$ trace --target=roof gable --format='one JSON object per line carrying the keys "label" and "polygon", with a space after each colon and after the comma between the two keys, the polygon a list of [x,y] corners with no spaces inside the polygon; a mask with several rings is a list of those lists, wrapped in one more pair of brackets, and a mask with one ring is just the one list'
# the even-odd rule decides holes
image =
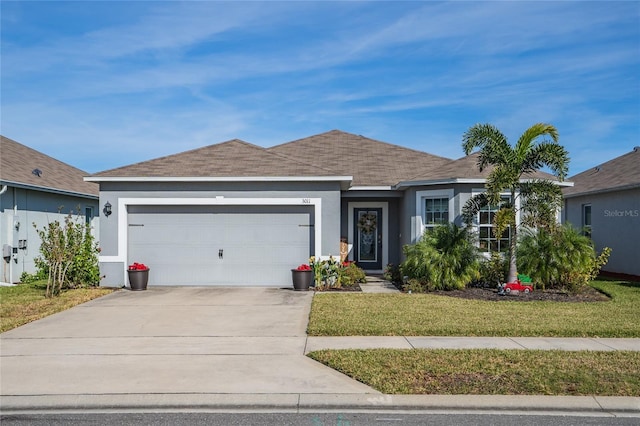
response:
{"label": "roof gable", "polygon": [[[53,158],[6,137],[0,135],[0,180],[6,182],[37,187],[58,192],[68,192],[85,195],[97,196],[99,192],[99,186],[93,183],[82,180],[88,173]],[[36,169],[40,171],[39,175],[34,173]]]}
{"label": "roof gable", "polygon": [[573,176],[568,179],[574,182],[574,186],[563,190],[564,196],[574,196],[589,193],[610,191],[631,188],[640,186],[640,147],[635,147],[631,152],[615,158],[600,165],[589,169]]}
{"label": "roof gable", "polygon": [[234,139],[229,141],[138,163],[98,173],[92,176],[99,177],[228,177],[268,177],[285,176],[289,177],[298,176],[329,176],[334,175],[333,171],[319,167],[314,166],[299,159],[293,159],[281,154],[269,152],[263,148],[240,140]]}
{"label": "roof gable", "polygon": [[450,159],[403,147],[337,130],[327,132],[268,148],[269,152],[281,154],[300,159],[304,159],[318,166],[329,168],[339,175],[353,175],[353,186],[392,186],[415,175],[421,170],[437,169],[450,162]]}

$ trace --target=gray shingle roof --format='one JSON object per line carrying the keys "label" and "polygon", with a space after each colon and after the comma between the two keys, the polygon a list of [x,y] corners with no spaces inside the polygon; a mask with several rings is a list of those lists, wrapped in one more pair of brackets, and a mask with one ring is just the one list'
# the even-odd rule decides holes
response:
{"label": "gray shingle roof", "polygon": [[[415,181],[441,180],[454,179],[486,179],[489,175],[492,168],[488,167],[481,172],[479,171],[478,164],[479,153],[476,152],[471,154],[449,162],[441,168],[436,170],[429,170],[424,173],[413,176],[410,180]],[[558,180],[551,174],[540,171],[534,173],[525,175],[524,178],[532,178]]]}
{"label": "gray shingle roof", "polygon": [[[6,137],[0,135],[0,180],[7,183],[11,182],[24,185],[34,186],[50,190],[97,196],[99,192],[99,185],[82,180],[88,173],[53,158]],[[41,171],[40,177],[31,172],[36,169]]]}
{"label": "gray shingle roof", "polygon": [[[337,130],[327,132],[267,148],[263,148],[238,139],[98,173],[92,176],[103,177],[257,177],[353,176],[352,186],[375,186],[392,187],[401,182],[464,178],[486,178],[488,170],[480,173],[477,168],[477,153],[454,160]],[[535,177],[552,178],[548,173],[537,173]]]}
{"label": "gray shingle roof", "polygon": [[235,139],[226,142],[134,164],[98,173],[92,176],[99,177],[261,177],[326,176],[335,176],[334,171],[310,164],[299,159],[294,159],[278,153],[269,152],[263,148],[240,140]]}
{"label": "gray shingle roof", "polygon": [[352,186],[392,186],[415,175],[421,170],[436,170],[449,163],[450,159],[395,145],[337,130],[327,132],[268,148],[269,152],[281,154],[305,160],[324,167],[334,170],[336,174],[354,176]]}
{"label": "gray shingle roof", "polygon": [[640,186],[640,148],[636,147],[630,152],[573,176],[568,179],[574,182],[574,187],[563,189],[563,194],[567,197],[576,196],[591,193],[603,192],[638,187]]}

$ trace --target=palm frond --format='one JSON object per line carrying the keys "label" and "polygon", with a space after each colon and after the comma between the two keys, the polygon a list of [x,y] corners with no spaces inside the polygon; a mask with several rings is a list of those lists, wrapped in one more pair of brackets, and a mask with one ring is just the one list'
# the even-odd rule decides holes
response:
{"label": "palm frond", "polygon": [[479,148],[480,154],[478,160],[478,166],[480,171],[484,170],[489,165],[494,165],[502,163],[509,154],[511,149],[505,136],[494,126],[490,124],[476,124],[463,134],[463,142],[462,146],[466,155],[469,155],[475,148]]}
{"label": "palm frond", "polygon": [[512,167],[502,165],[498,165],[492,170],[487,179],[486,185],[489,200],[493,204],[497,204],[500,200],[501,192],[510,191],[519,183],[519,173]]}
{"label": "palm frond", "polygon": [[502,208],[496,213],[494,220],[495,227],[493,229],[494,236],[498,238],[510,227],[515,227],[516,223],[515,216],[515,209],[512,207],[508,207]]}
{"label": "palm frond", "polygon": [[556,215],[560,208],[562,203],[562,193],[560,187],[548,180],[535,180],[528,182],[523,182],[520,187],[522,199],[521,204],[521,209],[524,213],[522,220],[523,225],[530,227],[536,227],[550,229],[556,225]]}
{"label": "palm frond", "polygon": [[[523,162],[529,153],[537,144],[537,139],[546,136],[550,137],[553,143],[558,143],[559,135],[557,129],[552,125],[544,123],[536,123],[525,131],[520,137],[516,144],[514,151],[516,152],[519,162]],[[538,143],[545,142],[542,141]]]}
{"label": "palm frond", "polygon": [[522,166],[523,172],[532,172],[546,166],[550,168],[553,173],[560,181],[564,180],[568,171],[569,155],[564,147],[556,143],[548,142],[544,142],[532,147],[525,159]]}
{"label": "palm frond", "polygon": [[465,225],[469,226],[472,224],[473,220],[480,209],[489,204],[489,200],[487,194],[483,192],[475,195],[467,201],[464,205],[462,209],[462,218]]}

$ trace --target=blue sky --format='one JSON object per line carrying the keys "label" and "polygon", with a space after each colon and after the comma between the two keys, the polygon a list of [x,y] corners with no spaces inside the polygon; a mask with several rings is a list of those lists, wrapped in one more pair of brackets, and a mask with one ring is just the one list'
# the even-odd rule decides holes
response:
{"label": "blue sky", "polygon": [[571,156],[570,175],[626,153],[640,143],[640,2],[575,2],[571,1],[519,2],[175,2],[171,1],[107,2],[1,2],[1,134],[91,173],[236,138],[266,147],[334,129],[338,129],[451,158],[462,157],[461,136],[473,123],[493,123],[514,143],[524,130],[538,121],[554,124]]}

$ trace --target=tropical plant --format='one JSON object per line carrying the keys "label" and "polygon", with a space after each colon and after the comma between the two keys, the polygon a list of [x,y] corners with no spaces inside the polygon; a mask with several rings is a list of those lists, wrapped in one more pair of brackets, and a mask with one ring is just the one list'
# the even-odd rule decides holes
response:
{"label": "tropical plant", "polygon": [[315,290],[324,290],[330,288],[341,288],[341,277],[340,273],[341,265],[338,259],[331,256],[324,260],[317,259],[316,257],[312,256],[309,260],[309,264],[313,272],[315,285]]}
{"label": "tropical plant", "polygon": [[564,288],[570,291],[576,291],[580,289],[597,276],[600,269],[607,262],[611,249],[605,246],[600,255],[596,255],[592,241],[570,225],[566,224],[550,229],[528,230],[524,232],[517,249],[518,270],[530,276],[535,283],[540,283],[543,289],[547,287],[555,287]]}
{"label": "tropical plant", "polygon": [[461,289],[478,277],[478,261],[476,249],[472,242],[467,228],[460,227],[450,222],[427,230],[419,241],[412,245],[405,246],[403,250],[406,257],[400,268],[403,275],[407,276],[409,280],[416,280],[422,284],[424,290],[446,290]]}
{"label": "tropical plant", "polygon": [[[492,167],[486,182],[486,191],[471,198],[463,208],[463,218],[467,224],[471,224],[477,212],[487,204],[500,205],[503,212],[495,216],[494,231],[497,236],[501,235],[507,228],[511,227],[511,238],[509,244],[509,270],[507,280],[511,282],[516,280],[516,249],[517,235],[516,218],[519,212],[516,200],[520,196],[520,209],[523,213],[523,224],[530,226],[549,227],[555,220],[555,213],[563,200],[559,186],[546,180],[528,178],[527,176],[547,166],[560,182],[565,178],[568,168],[568,153],[558,142],[558,132],[553,125],[539,123],[532,126],[521,135],[514,147],[510,146],[505,136],[492,124],[478,124],[473,126],[464,134],[462,147],[467,156],[478,147],[478,167],[481,172],[488,167]],[[511,196],[507,203],[501,203],[502,193],[507,193]]]}

